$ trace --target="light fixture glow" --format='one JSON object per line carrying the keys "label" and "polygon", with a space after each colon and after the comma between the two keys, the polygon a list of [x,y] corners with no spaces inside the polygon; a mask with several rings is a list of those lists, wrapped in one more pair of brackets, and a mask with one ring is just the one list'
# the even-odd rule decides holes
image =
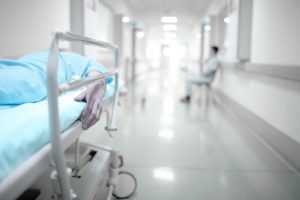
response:
{"label": "light fixture glow", "polygon": [[165,115],[161,117],[161,120],[162,124],[167,125],[169,125],[173,123],[173,117],[170,115]]}
{"label": "light fixture glow", "polygon": [[123,16],[122,19],[123,23],[126,23],[130,22],[130,18],[127,16]]}
{"label": "light fixture glow", "polygon": [[230,18],[229,17],[225,17],[224,20],[224,21],[226,24],[230,23]]}
{"label": "light fixture glow", "polygon": [[161,167],[163,168],[158,168],[154,170],[154,177],[158,179],[168,180],[169,181],[173,181],[175,177],[174,174],[174,172],[168,167]]}
{"label": "light fixture glow", "polygon": [[163,25],[163,30],[166,31],[176,31],[177,30],[177,26],[174,24],[167,24]]}
{"label": "light fixture glow", "polygon": [[211,26],[209,25],[205,25],[204,29],[206,30],[204,31],[208,31],[207,32],[211,30]]}
{"label": "light fixture glow", "polygon": [[178,21],[177,17],[173,16],[163,16],[165,17],[161,17],[161,22],[164,23],[177,23]]}
{"label": "light fixture glow", "polygon": [[160,130],[159,132],[159,135],[160,137],[165,139],[169,139],[173,138],[174,134],[174,132],[168,129],[164,130]]}
{"label": "light fixture glow", "polygon": [[143,31],[138,31],[137,30],[136,35],[138,38],[143,38],[145,35]]}
{"label": "light fixture glow", "polygon": [[[165,97],[163,104],[163,116],[168,116],[172,117],[174,112],[174,99],[171,97]],[[167,83],[170,85],[174,85],[172,84],[176,82],[170,81]]]}

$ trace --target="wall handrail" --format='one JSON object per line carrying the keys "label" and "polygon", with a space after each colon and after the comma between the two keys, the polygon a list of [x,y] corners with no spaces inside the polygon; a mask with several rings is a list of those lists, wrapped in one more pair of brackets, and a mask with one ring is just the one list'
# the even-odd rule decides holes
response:
{"label": "wall handrail", "polygon": [[287,65],[269,64],[265,64],[246,62],[222,62],[222,66],[226,68],[231,68],[235,69],[242,70],[245,72],[249,72],[258,74],[271,77],[288,80],[293,81],[300,81],[300,66],[294,65]]}

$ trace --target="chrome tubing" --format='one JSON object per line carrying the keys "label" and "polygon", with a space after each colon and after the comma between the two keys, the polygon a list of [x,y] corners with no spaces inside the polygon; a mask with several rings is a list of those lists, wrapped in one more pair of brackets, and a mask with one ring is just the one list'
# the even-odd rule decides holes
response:
{"label": "chrome tubing", "polygon": [[82,44],[97,46],[107,49],[114,50],[118,49],[117,45],[112,44],[105,42],[100,41],[90,38],[83,36],[82,36],[69,32],[56,31],[54,34],[61,40],[65,40],[71,42],[84,43]]}
{"label": "chrome tubing", "polygon": [[112,70],[112,71],[104,73],[103,73],[99,75],[88,77],[83,78],[69,83],[61,84],[59,87],[59,93],[61,94],[68,91],[73,90],[80,87],[86,86],[90,84],[94,83],[100,80],[102,80],[108,77],[109,76],[115,75],[115,70]]}
{"label": "chrome tubing", "polygon": [[[68,32],[55,31],[54,33],[51,45],[49,52],[47,72],[47,91],[48,99],[49,121],[50,138],[51,146],[51,151],[55,165],[58,176],[58,180],[60,187],[61,194],[57,195],[59,199],[68,200],[72,200],[74,195],[72,191],[63,150],[61,142],[60,123],[59,117],[58,96],[63,92],[83,86],[93,83],[98,80],[100,80],[112,75],[116,76],[115,77],[115,87],[113,104],[112,111],[112,117],[110,121],[109,127],[106,128],[109,130],[116,130],[115,117],[118,98],[118,92],[119,78],[117,69],[118,67],[118,47],[115,45],[100,41],[95,40],[90,38],[81,36]],[[82,80],[67,84],[63,84],[62,86],[59,86],[57,80],[58,61],[59,53],[59,40],[65,40],[71,42],[79,42],[88,45],[92,45],[112,50],[114,51],[114,68],[115,68],[113,72],[108,72],[98,76],[85,78]]]}

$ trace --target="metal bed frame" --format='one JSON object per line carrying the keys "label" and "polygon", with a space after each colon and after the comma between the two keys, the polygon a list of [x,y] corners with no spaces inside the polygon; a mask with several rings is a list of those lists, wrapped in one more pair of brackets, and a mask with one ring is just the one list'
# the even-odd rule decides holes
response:
{"label": "metal bed frame", "polygon": [[[97,81],[102,80],[109,76],[114,75],[115,77],[115,88],[114,99],[112,109],[112,117],[110,123],[107,128],[107,131],[116,130],[115,118],[117,105],[118,91],[118,46],[95,40],[68,32],[61,32],[57,31],[54,34],[49,54],[47,77],[48,105],[49,112],[50,126],[50,132],[51,150],[53,158],[59,179],[59,183],[62,195],[62,199],[66,200],[70,200],[74,199],[74,195],[70,185],[69,176],[67,170],[66,162],[64,157],[64,153],[62,149],[60,130],[59,118],[58,97],[61,93],[77,88],[91,84]],[[72,42],[80,42],[87,45],[91,45],[113,50],[114,52],[114,70],[97,76],[92,77],[88,77],[66,84],[59,86],[57,80],[57,72],[58,64],[59,48],[58,48],[60,40],[64,40]]]}
{"label": "metal bed frame", "polygon": [[[50,143],[45,146],[35,154],[28,159],[20,166],[15,170],[4,180],[0,184],[0,197],[6,199],[15,199],[25,190],[47,171],[52,166],[53,167],[52,160],[54,163],[54,169],[50,173],[49,179],[59,187],[54,193],[57,199],[70,200],[78,199],[77,192],[72,190],[70,179],[72,175],[66,164],[65,150],[75,143],[75,147],[73,175],[76,175],[76,170],[79,165],[79,150],[82,144],[79,141],[79,136],[83,131],[81,127],[81,122],[78,121],[62,134],[60,131],[59,110],[58,99],[59,95],[65,92],[94,83],[97,81],[102,80],[110,76],[115,76],[115,91],[114,91],[111,114],[106,110],[107,116],[107,125],[105,128],[108,133],[117,130],[115,121],[116,117],[118,97],[119,78],[118,71],[118,47],[115,45],[95,40],[90,38],[77,35],[69,32],[55,31],[53,37],[49,53],[47,73],[47,86],[50,134]],[[114,69],[108,72],[96,76],[83,78],[66,84],[58,85],[57,76],[59,49],[59,41],[78,42],[87,45],[91,45],[112,50],[114,54]],[[116,150],[103,147],[90,145],[93,148],[107,152],[110,154],[109,172],[107,184],[109,190],[107,199],[111,199],[115,189],[118,184],[118,175],[123,174],[131,176],[135,184],[133,191],[130,196],[135,192],[137,185],[135,177],[128,172],[120,172],[120,157],[118,151]]]}

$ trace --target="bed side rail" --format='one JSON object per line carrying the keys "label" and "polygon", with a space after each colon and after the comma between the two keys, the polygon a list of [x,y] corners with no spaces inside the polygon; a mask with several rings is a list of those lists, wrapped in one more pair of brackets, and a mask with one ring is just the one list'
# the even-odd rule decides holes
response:
{"label": "bed side rail", "polygon": [[[76,196],[71,189],[70,182],[68,174],[65,160],[62,148],[61,139],[59,116],[58,97],[61,93],[77,88],[91,84],[97,81],[102,80],[110,76],[115,76],[115,89],[114,93],[112,109],[112,113],[107,129],[109,131],[116,130],[116,125],[115,121],[118,97],[118,89],[119,79],[118,72],[118,47],[115,45],[74,34],[75,33],[57,31],[54,32],[52,41],[49,53],[47,73],[47,83],[48,103],[50,127],[49,126],[50,131],[51,151],[57,172],[58,177],[60,185],[61,196],[59,198],[66,200],[71,200],[76,198]],[[57,80],[57,73],[59,53],[59,42],[61,40],[80,43],[87,45],[91,45],[103,48],[112,50],[114,54],[114,70],[102,74],[97,76],[89,77],[84,78],[77,81],[65,84],[59,86]]]}

